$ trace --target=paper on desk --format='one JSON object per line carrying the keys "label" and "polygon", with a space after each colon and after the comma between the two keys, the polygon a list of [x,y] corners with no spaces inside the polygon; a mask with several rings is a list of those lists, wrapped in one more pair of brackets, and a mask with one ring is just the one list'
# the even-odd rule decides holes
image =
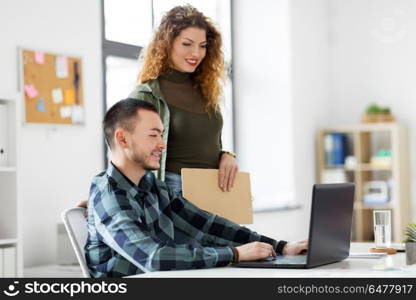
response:
{"label": "paper on desk", "polygon": [[353,252],[349,254],[349,258],[362,258],[367,259],[369,258],[376,259],[385,257],[388,254],[384,253],[379,253],[361,252]]}

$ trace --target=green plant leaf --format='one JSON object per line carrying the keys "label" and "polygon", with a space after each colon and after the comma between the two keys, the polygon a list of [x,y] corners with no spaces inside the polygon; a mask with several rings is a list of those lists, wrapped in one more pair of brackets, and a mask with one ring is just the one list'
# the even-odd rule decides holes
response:
{"label": "green plant leaf", "polygon": [[410,223],[405,229],[405,234],[406,238],[405,242],[416,242],[416,223]]}
{"label": "green plant leaf", "polygon": [[381,109],[377,104],[372,104],[367,107],[366,112],[368,114],[376,114],[380,113]]}

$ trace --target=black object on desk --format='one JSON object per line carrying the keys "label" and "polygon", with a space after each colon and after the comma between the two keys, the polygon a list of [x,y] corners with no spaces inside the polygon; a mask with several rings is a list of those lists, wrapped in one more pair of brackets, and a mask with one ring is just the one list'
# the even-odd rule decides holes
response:
{"label": "black object on desk", "polygon": [[312,204],[309,233],[309,242],[307,255],[286,256],[278,256],[273,260],[243,262],[235,264],[236,267],[257,268],[311,268],[340,261],[349,256],[354,194],[355,185],[351,183],[344,183],[340,184],[315,184],[313,187]]}

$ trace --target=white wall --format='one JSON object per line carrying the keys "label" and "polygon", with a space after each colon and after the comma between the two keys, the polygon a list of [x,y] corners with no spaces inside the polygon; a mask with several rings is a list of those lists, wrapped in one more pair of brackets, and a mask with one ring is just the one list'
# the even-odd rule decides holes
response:
{"label": "white wall", "polygon": [[0,92],[0,98],[16,98],[18,84],[17,59],[17,47],[21,46],[56,53],[68,54],[83,57],[83,67],[84,98],[86,110],[86,126],[55,127],[51,126],[22,126],[20,132],[18,149],[19,179],[20,215],[23,232],[24,264],[30,266],[56,261],[56,225],[60,220],[60,212],[66,208],[73,206],[81,200],[88,197],[89,185],[93,176],[103,169],[102,138],[100,124],[102,115],[101,50],[99,1],[86,1],[78,0],[66,1],[44,0],[1,0],[0,5],[0,38],[1,42],[0,53],[0,77],[2,81]]}
{"label": "white wall", "polygon": [[[274,174],[266,169],[279,168],[279,160],[275,157],[279,146],[289,142],[292,150],[291,156],[286,157],[288,165],[293,164],[293,174],[287,174],[294,177],[295,201],[301,205],[301,209],[293,211],[256,213],[252,228],[261,233],[268,233],[277,238],[298,239],[307,236],[312,185],[315,181],[315,131],[326,124],[328,113],[328,74],[329,70],[328,25],[328,0],[281,0],[277,1],[267,0],[258,1],[240,0],[233,2],[234,10],[234,81],[235,89],[236,125],[240,134],[236,136],[238,156],[243,168],[253,168],[254,162],[267,165],[263,169],[264,175],[273,178]],[[282,128],[279,122],[288,115],[293,121]],[[266,124],[265,129],[258,126],[262,124]],[[283,138],[276,139],[277,135]]]}
{"label": "white wall", "polygon": [[[412,0],[330,0],[331,51],[330,72],[331,76],[330,105],[330,112],[328,116],[333,124],[359,122],[366,107],[372,102],[391,107],[393,113],[401,123],[405,124],[410,129],[412,190],[416,191],[416,157],[411,149],[415,149],[416,135],[416,90],[415,86],[416,68],[416,1]],[[416,200],[413,200],[413,219],[416,219]]]}
{"label": "white wall", "polygon": [[312,186],[316,181],[316,136],[317,130],[327,125],[329,112],[328,107],[329,99],[329,62],[330,56],[328,40],[328,0],[290,0],[291,6],[292,65],[292,92],[294,133],[293,137],[294,145],[294,159],[296,196],[299,201],[306,201],[307,217],[309,213]]}
{"label": "white wall", "polygon": [[255,1],[246,0],[242,1],[234,1],[233,22],[234,43],[233,56],[236,147],[241,170],[250,171],[255,207],[261,208],[275,206],[277,201],[287,202],[293,199],[293,186],[292,127],[290,115],[292,110],[291,93],[291,66],[289,4],[288,0],[269,0]]}

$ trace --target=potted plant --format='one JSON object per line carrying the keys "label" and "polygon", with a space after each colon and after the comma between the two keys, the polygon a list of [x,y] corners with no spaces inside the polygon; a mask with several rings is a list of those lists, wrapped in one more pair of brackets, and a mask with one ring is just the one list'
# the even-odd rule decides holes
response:
{"label": "potted plant", "polygon": [[407,265],[415,264],[416,262],[416,223],[411,223],[406,227],[405,232],[406,239],[405,241],[406,261]]}
{"label": "potted plant", "polygon": [[362,120],[364,123],[385,122],[394,122],[395,120],[394,116],[391,113],[391,109],[388,107],[381,107],[375,103],[368,106]]}

